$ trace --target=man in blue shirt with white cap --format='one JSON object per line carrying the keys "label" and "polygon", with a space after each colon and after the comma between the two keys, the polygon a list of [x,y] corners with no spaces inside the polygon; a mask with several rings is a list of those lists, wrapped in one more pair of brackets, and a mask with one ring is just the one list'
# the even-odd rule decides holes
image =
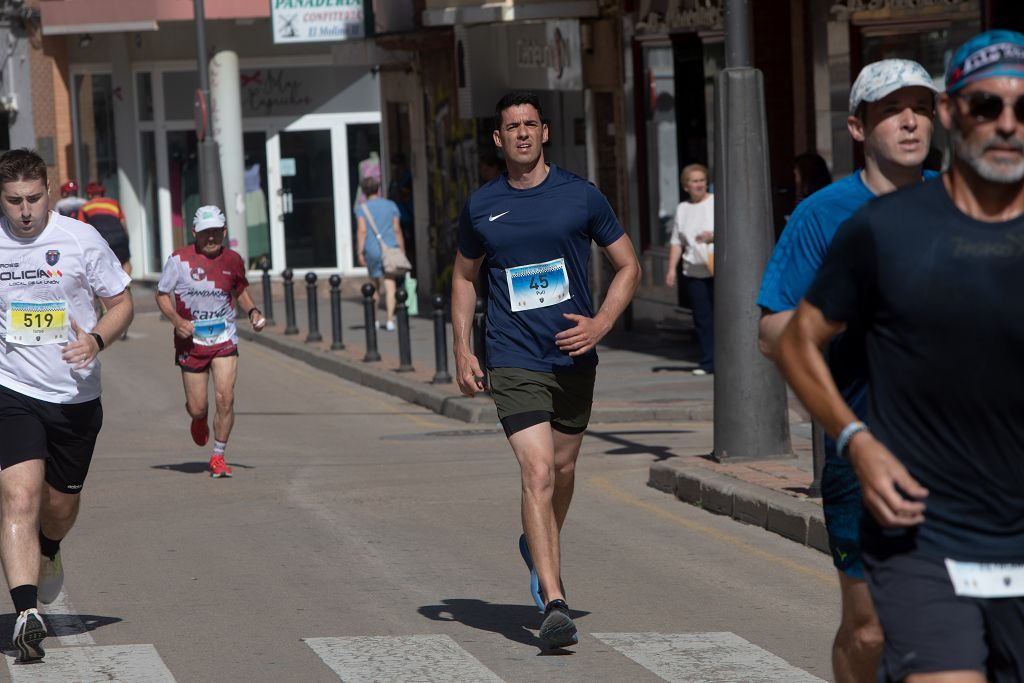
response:
{"label": "man in blue shirt with white cap", "polygon": [[[992,30],[969,40],[952,55],[938,109],[940,121],[950,132],[952,160],[948,173],[872,201],[839,228],[823,264],[778,343],[777,362],[803,403],[836,441],[836,453],[852,462],[863,490],[862,553],[868,585],[886,637],[879,680],[970,683],[1024,681],[1024,408],[1024,312],[1018,294],[1024,290],[1024,34]],[[839,392],[820,348],[846,327],[865,329],[869,394],[868,425],[860,421]]]}
{"label": "man in blue shirt with white cap", "polygon": [[[765,355],[773,357],[777,341],[815,275],[840,224],[871,199],[935,175],[922,173],[922,164],[930,149],[936,89],[927,70],[915,61],[890,58],[864,66],[850,91],[848,127],[852,138],[864,146],[865,167],[815,193],[801,203],[791,217],[767,267],[758,300],[763,312],[759,340]],[[864,578],[860,549],[861,490],[851,465],[836,456],[834,440],[825,439],[826,461],[822,478],[823,505],[831,553],[840,579],[842,614],[832,653],[833,672],[838,683],[871,682],[882,651],[883,635]],[[863,358],[863,334],[853,329],[833,340],[829,347],[829,367],[843,395],[859,417],[867,417],[867,381]]]}

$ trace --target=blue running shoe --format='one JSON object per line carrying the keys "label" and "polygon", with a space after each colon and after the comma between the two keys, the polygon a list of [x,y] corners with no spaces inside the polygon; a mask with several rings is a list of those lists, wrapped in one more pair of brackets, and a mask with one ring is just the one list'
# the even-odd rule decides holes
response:
{"label": "blue running shoe", "polygon": [[534,566],[525,534],[521,534],[519,541],[519,549],[525,563],[530,571],[530,592],[540,612],[544,614],[545,608],[545,603],[541,595],[538,576]]}

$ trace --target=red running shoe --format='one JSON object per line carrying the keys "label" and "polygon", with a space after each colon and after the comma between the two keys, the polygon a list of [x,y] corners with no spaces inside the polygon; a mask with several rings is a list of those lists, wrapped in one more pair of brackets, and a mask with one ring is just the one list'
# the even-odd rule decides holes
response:
{"label": "red running shoe", "polygon": [[209,429],[207,420],[204,416],[203,420],[193,419],[191,423],[190,430],[193,441],[199,446],[204,446],[208,443],[209,437]]}
{"label": "red running shoe", "polygon": [[233,476],[232,469],[226,464],[222,455],[213,455],[210,460],[209,464],[210,476],[214,478],[231,477]]}

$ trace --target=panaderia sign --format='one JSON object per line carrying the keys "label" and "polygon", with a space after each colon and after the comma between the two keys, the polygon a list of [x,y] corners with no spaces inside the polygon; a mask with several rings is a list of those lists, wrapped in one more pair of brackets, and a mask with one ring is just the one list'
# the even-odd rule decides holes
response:
{"label": "panaderia sign", "polygon": [[365,34],[364,26],[365,22],[363,0],[270,0],[273,36],[273,43],[292,43],[334,41],[356,38],[363,38]]}

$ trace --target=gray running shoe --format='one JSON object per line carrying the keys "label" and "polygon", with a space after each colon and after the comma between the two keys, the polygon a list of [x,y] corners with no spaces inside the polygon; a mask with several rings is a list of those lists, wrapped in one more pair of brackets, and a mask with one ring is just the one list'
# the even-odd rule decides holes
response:
{"label": "gray running shoe", "polygon": [[46,654],[40,642],[47,637],[47,631],[41,616],[35,607],[21,612],[16,622],[13,637],[13,643],[19,652],[18,664],[41,660]]}
{"label": "gray running shoe", "polygon": [[64,573],[60,551],[59,550],[52,561],[45,554],[41,559],[40,571],[38,579],[38,600],[44,604],[49,604],[56,600],[61,591],[64,579]]}
{"label": "gray running shoe", "polygon": [[545,607],[545,617],[539,632],[539,636],[549,649],[563,648],[578,643],[577,629],[570,615],[568,607],[564,600],[557,599],[552,601]]}

